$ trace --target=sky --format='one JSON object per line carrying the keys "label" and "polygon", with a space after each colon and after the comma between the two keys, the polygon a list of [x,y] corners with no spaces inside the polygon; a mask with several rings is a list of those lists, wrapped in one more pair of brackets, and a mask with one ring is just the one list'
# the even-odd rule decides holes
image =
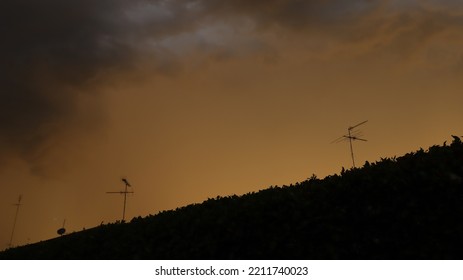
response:
{"label": "sky", "polygon": [[65,220],[67,233],[122,219],[123,195],[105,193],[124,190],[123,177],[132,184],[127,200],[126,219],[154,214],[219,196],[238,195],[302,181],[314,175],[322,178],[352,166],[348,142],[331,143],[335,139],[346,134],[348,127],[366,120],[358,129],[367,142],[355,141],[353,145],[357,166],[450,141],[452,135],[463,135],[463,93],[463,2],[456,0],[324,0],[320,1],[282,0],[157,0],[3,0],[0,5],[0,62],[0,228],[0,250],[10,243],[19,194],[22,199],[12,242],[13,246],[54,238]]}

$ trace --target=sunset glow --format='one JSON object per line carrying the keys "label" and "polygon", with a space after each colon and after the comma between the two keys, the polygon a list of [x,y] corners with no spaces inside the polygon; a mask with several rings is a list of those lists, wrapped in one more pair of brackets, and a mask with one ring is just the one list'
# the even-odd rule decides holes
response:
{"label": "sunset glow", "polygon": [[463,2],[451,0],[397,0],[309,1],[287,0],[159,1],[151,0],[43,0],[39,1],[7,0],[1,5],[0,86],[0,174],[1,178],[0,215],[0,250],[8,246],[13,225],[18,197],[23,195],[12,245],[20,245],[56,237],[65,220],[67,233],[121,220],[124,196],[105,194],[110,191],[123,191],[125,186],[121,179],[128,178],[134,193],[127,196],[126,220],[200,202],[210,197],[245,194],[275,185],[286,185],[305,180],[313,174],[323,177],[352,166],[348,142],[330,143],[346,133],[349,126],[368,120],[360,129],[367,142],[353,142],[357,166],[449,141],[452,135],[463,135]]}

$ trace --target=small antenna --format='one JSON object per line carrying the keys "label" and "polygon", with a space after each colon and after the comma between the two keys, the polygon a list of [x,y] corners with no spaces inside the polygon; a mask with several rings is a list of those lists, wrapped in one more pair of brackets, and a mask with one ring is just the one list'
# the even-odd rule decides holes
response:
{"label": "small antenna", "polygon": [[368,141],[365,139],[359,137],[361,137],[361,133],[362,132],[353,130],[369,121],[367,120],[364,121],[353,126],[348,127],[348,134],[340,137],[332,141],[331,143],[338,143],[347,140],[349,140],[351,155],[353,167],[355,168],[355,162],[353,148],[352,141],[354,140],[364,141]]}
{"label": "small antenna", "polygon": [[13,204],[13,206],[16,206],[16,212],[13,227],[10,239],[9,246],[11,248],[13,243],[12,243],[15,230],[17,219],[19,211],[21,205],[22,195],[20,195],[16,204]]}
{"label": "small antenna", "polygon": [[105,192],[108,194],[124,194],[124,198],[123,211],[122,220],[124,223],[125,219],[126,203],[127,194],[130,193],[135,193],[132,191],[128,191],[128,187],[132,187],[126,178],[122,178],[122,183],[123,181],[125,185],[125,189],[124,191],[112,192]]}
{"label": "small antenna", "polygon": [[65,226],[64,228],[66,220],[65,218],[63,222],[62,228],[58,229],[57,232],[60,236],[64,235],[66,231]]}

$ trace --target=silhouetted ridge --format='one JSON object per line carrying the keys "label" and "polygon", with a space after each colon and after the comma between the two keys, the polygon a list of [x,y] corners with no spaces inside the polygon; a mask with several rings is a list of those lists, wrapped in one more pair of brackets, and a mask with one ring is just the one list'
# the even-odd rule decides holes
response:
{"label": "silhouetted ridge", "polygon": [[7,259],[463,259],[462,247],[463,243],[463,143],[456,136],[451,145],[435,146],[396,158],[386,158],[374,163],[366,162],[363,167],[349,170],[319,180],[315,175],[306,181],[289,186],[275,187],[241,196],[219,197],[171,211],[165,211],[153,216],[135,218],[129,223],[109,224],[46,241],[1,252],[0,258]]}

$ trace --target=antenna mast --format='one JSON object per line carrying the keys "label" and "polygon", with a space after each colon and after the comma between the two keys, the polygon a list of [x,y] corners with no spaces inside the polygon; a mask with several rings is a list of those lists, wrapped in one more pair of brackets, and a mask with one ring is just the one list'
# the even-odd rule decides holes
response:
{"label": "antenna mast", "polygon": [[125,185],[125,189],[124,191],[112,192],[105,192],[108,194],[124,194],[124,202],[123,207],[122,222],[126,221],[125,220],[126,202],[127,194],[130,193],[135,193],[132,191],[128,191],[128,187],[131,187],[130,183],[128,182],[126,178],[122,178],[122,183],[123,181]]}
{"label": "antenna mast", "polygon": [[352,162],[354,169],[355,167],[355,163],[353,147],[352,142],[354,140],[364,141],[366,142],[368,140],[358,137],[361,133],[358,131],[354,131],[354,129],[361,125],[365,124],[368,120],[367,120],[352,126],[348,127],[348,134],[346,135],[344,135],[334,140],[332,143],[337,143],[347,139],[349,140],[350,149],[351,153]]}
{"label": "antenna mast", "polygon": [[15,215],[13,227],[10,239],[9,246],[10,247],[12,247],[12,243],[15,230],[15,228],[19,211],[21,205],[22,195],[20,195],[18,199],[18,203],[12,205],[16,206],[16,213]]}

